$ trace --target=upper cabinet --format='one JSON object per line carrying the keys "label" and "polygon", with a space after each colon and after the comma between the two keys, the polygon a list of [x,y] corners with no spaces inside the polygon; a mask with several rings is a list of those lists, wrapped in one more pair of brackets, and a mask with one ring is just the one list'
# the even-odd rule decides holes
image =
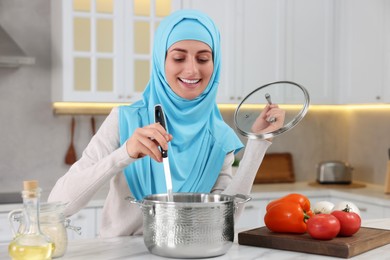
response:
{"label": "upper cabinet", "polygon": [[337,102],[342,104],[355,103],[390,103],[390,2],[386,0],[346,0],[342,1],[336,1],[338,14],[339,24],[337,35],[339,39],[339,52],[335,54],[339,68],[339,79],[337,86],[339,93]]}
{"label": "upper cabinet", "polygon": [[[390,91],[388,87],[390,79],[390,2],[385,0],[263,0],[216,0],[212,1],[202,0],[183,0],[185,7],[203,10],[215,20],[221,31],[223,60],[222,75],[219,90],[218,102],[229,103],[238,103],[250,92],[261,85],[275,81],[286,80],[297,82],[307,88],[312,104],[344,104],[390,102]],[[286,97],[286,103],[290,98]]]}
{"label": "upper cabinet", "polygon": [[[203,10],[215,20],[221,32],[222,52],[222,76],[219,88],[218,102],[229,103],[238,103],[248,94],[255,89],[270,82],[285,80],[293,81],[307,88],[313,103],[322,104],[334,102],[334,39],[334,6],[333,1],[325,0],[296,0],[290,1],[276,0],[221,0],[217,1],[197,0],[184,0],[184,7]],[[289,103],[295,101],[286,96],[285,100]]]}
{"label": "upper cabinet", "polygon": [[82,101],[105,102],[132,102],[139,99],[143,90],[148,82],[150,73],[151,53],[154,32],[161,20],[175,10],[180,9],[180,0],[75,0],[71,1],[53,1],[52,6],[52,101]]}
{"label": "upper cabinet", "polygon": [[[390,2],[384,0],[214,0],[75,0],[71,1],[52,1],[53,71],[53,101],[133,102],[139,98],[149,78],[153,37],[159,21],[174,10],[185,8],[202,10],[213,18],[221,33],[222,67],[217,102],[222,103],[238,103],[253,90],[267,83],[283,80],[293,81],[304,86],[309,92],[312,104],[342,104],[390,102],[390,69]],[[287,93],[285,102],[290,102]]]}

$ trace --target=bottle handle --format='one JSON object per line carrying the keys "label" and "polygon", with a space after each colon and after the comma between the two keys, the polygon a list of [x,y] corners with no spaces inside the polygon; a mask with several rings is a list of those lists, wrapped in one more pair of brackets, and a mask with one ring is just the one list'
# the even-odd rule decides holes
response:
{"label": "bottle handle", "polygon": [[[8,215],[9,225],[10,223],[10,228],[12,232],[14,237],[16,237],[18,233],[19,227],[20,229],[21,222],[20,217],[23,216],[23,210],[21,209],[16,209],[11,211],[10,211]],[[19,225],[16,229],[15,222],[19,222]]]}

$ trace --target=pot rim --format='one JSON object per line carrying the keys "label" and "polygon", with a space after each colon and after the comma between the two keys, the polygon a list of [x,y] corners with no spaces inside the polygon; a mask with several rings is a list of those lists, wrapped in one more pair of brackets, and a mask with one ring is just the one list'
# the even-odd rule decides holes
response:
{"label": "pot rim", "polygon": [[140,205],[140,206],[162,204],[166,205],[183,206],[200,206],[222,204],[231,203],[235,203],[240,204],[248,202],[251,198],[250,196],[242,194],[230,195],[224,194],[202,193],[194,193],[189,192],[185,193],[173,193],[173,197],[178,196],[186,196],[191,197],[196,196],[215,197],[222,198],[222,200],[212,201],[207,200],[205,201],[168,201],[153,199],[156,198],[167,198],[168,194],[166,193],[154,194],[145,196],[143,199],[137,201],[136,199],[130,196],[126,198],[130,203],[134,203]]}

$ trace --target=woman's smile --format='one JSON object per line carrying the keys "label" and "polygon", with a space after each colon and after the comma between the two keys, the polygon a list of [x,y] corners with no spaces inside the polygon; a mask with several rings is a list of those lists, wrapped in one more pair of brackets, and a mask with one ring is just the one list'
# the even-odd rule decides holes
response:
{"label": "woman's smile", "polygon": [[201,80],[199,79],[194,80],[188,79],[179,78],[179,79],[181,82],[184,88],[188,88],[192,89],[196,88],[201,84],[199,84]]}

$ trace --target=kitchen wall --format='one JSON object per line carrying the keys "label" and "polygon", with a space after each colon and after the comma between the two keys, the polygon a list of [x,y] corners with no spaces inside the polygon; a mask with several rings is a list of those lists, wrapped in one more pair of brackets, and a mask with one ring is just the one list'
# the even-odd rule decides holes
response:
{"label": "kitchen wall", "polygon": [[[2,191],[17,191],[21,189],[22,181],[28,179],[38,179],[45,191],[49,191],[57,179],[67,171],[69,166],[64,163],[64,157],[70,141],[70,116],[57,116],[52,113],[50,94],[51,88],[50,77],[51,61],[50,52],[50,1],[44,0],[25,1],[21,0],[0,0],[0,23],[9,33],[26,53],[36,58],[36,64],[13,69],[0,68],[0,181],[2,185]],[[387,150],[390,146],[390,111],[365,110],[349,111],[333,110],[311,110],[299,125],[282,136],[275,138],[269,152],[291,152],[294,160],[294,167],[297,181],[315,180],[315,164],[322,160],[336,159],[349,161],[355,168],[354,179],[371,183],[383,184],[386,170]],[[75,135],[76,147],[79,157],[91,138],[90,116],[76,116],[76,130]],[[227,121],[232,124],[232,112],[222,114]],[[96,117],[97,127],[101,124],[105,116]]]}

